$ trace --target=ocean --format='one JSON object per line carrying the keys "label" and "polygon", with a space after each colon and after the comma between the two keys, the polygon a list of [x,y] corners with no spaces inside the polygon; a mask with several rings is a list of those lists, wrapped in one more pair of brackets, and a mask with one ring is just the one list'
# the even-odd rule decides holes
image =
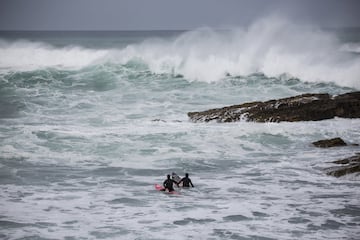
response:
{"label": "ocean", "polygon": [[[0,32],[0,239],[11,239],[215,239],[358,239],[360,235],[360,174],[353,174],[338,178],[327,175],[325,169],[334,165],[329,162],[351,156],[360,151],[359,146],[352,146],[323,149],[314,147],[311,143],[318,140],[339,137],[350,143],[360,143],[360,119],[333,119],[321,121],[269,123],[240,122],[232,123],[192,123],[186,113],[254,101],[263,101],[293,96],[305,93],[328,93],[334,95],[360,90],[360,28],[326,29],[294,24],[287,21],[266,19],[248,26],[221,30],[202,28],[189,31],[59,32]],[[154,184],[163,182],[172,171],[182,176],[188,173],[195,187],[188,189],[176,189],[180,194],[172,195],[154,190]]]}

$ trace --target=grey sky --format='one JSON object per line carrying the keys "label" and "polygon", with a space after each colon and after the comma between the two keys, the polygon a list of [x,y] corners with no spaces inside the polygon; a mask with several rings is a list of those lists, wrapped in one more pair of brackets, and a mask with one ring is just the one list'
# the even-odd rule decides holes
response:
{"label": "grey sky", "polygon": [[272,14],[282,15],[292,20],[314,24],[325,27],[360,26],[360,0],[0,0],[0,30],[146,30],[169,29],[191,29],[204,26],[217,27],[223,27],[247,25],[261,17]]}

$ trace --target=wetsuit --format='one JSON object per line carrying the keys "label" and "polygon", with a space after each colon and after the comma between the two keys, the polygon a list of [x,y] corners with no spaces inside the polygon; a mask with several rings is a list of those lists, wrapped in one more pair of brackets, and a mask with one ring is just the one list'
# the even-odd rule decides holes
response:
{"label": "wetsuit", "polygon": [[167,188],[169,192],[170,192],[174,191],[173,184],[173,183],[178,184],[177,182],[171,179],[166,179],[163,184],[164,188],[165,186],[165,191]]}
{"label": "wetsuit", "polygon": [[193,188],[194,186],[192,183],[191,179],[187,177],[185,177],[181,179],[179,183],[179,185],[182,181],[183,183],[183,187],[190,187],[190,184]]}

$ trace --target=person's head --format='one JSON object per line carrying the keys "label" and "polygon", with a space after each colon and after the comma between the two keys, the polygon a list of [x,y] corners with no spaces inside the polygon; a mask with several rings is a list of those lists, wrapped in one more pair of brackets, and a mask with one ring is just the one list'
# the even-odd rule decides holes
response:
{"label": "person's head", "polygon": [[190,175],[187,173],[185,173],[185,176],[188,177]]}
{"label": "person's head", "polygon": [[168,174],[167,177],[167,179],[170,179],[170,174]]}

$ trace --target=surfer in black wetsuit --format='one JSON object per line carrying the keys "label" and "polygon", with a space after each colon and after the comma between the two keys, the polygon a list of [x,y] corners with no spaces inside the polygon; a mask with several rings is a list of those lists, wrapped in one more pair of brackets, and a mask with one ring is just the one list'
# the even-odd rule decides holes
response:
{"label": "surfer in black wetsuit", "polygon": [[181,179],[178,184],[182,183],[181,182],[183,183],[183,187],[190,187],[190,184],[193,188],[194,186],[190,178],[189,179],[189,175],[190,174],[186,173],[184,178]]}
{"label": "surfer in black wetsuit", "polygon": [[167,175],[167,179],[164,181],[163,185],[165,189],[164,188],[164,192],[166,189],[170,192],[174,191],[173,184],[174,182],[178,187],[178,183],[172,179],[171,180],[170,175]]}

